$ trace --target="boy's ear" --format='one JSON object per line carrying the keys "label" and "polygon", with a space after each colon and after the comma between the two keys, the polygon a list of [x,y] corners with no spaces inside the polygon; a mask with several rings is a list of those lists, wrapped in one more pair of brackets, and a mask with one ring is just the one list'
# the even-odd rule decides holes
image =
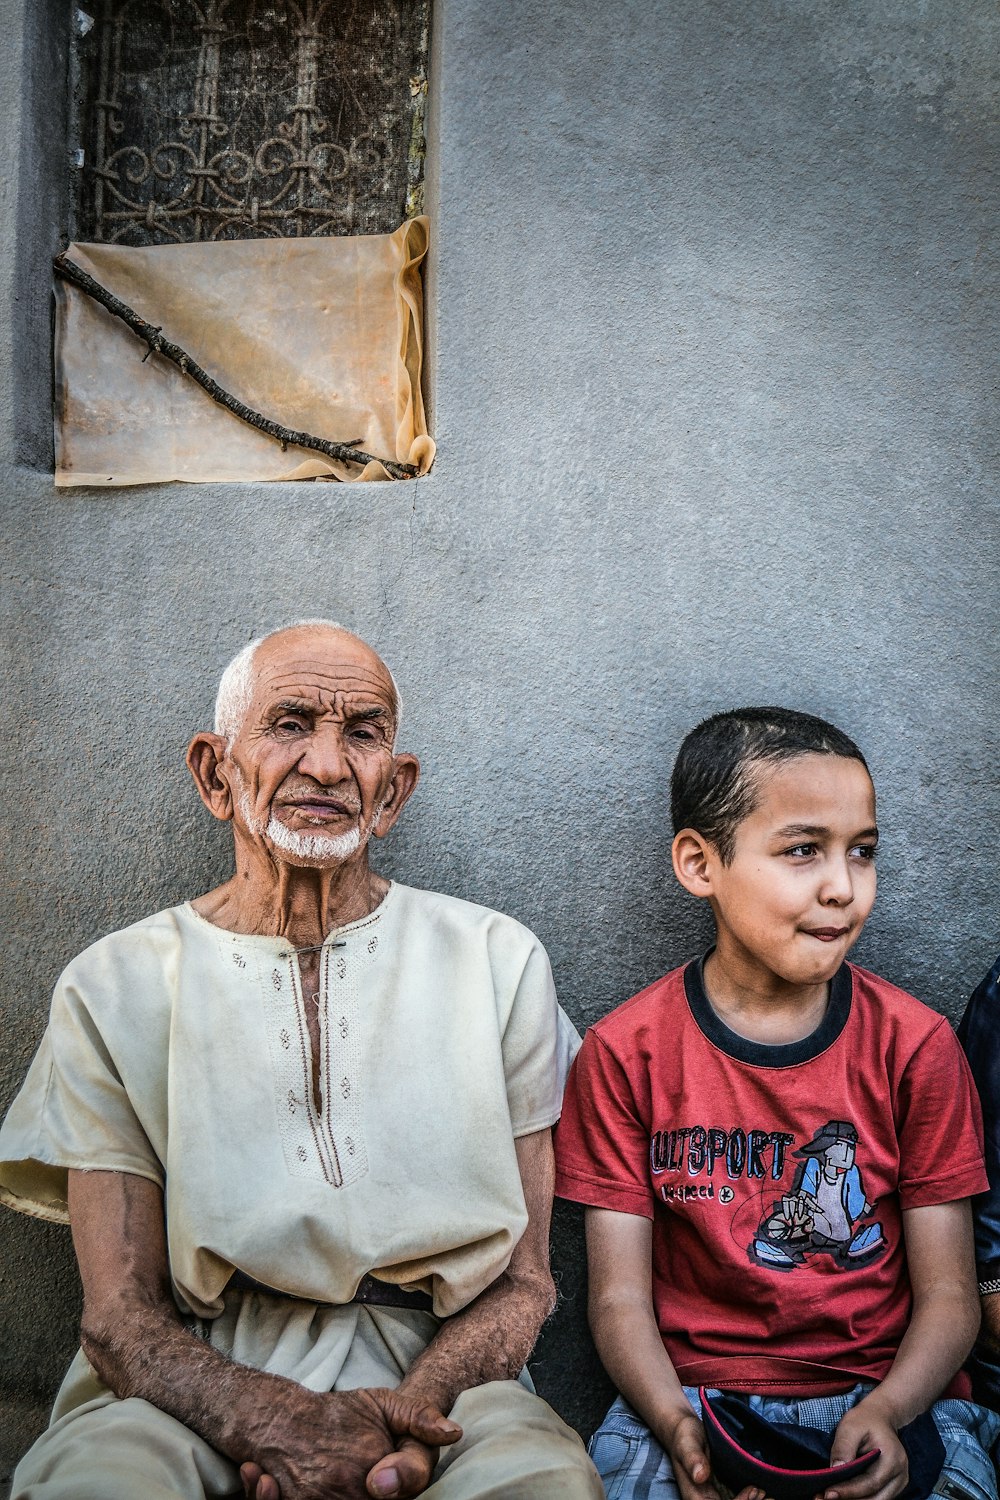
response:
{"label": "boy's ear", "polygon": [[672,842],[672,862],[676,877],[682,886],[697,898],[708,898],[712,893],[712,883],[710,869],[710,857],[714,851],[705,839],[695,830],[688,828],[680,830]]}

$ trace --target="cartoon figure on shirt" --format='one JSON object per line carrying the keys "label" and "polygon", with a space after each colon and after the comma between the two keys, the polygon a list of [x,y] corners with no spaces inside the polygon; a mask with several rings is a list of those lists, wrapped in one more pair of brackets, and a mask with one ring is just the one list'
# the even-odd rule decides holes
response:
{"label": "cartoon figure on shirt", "polygon": [[879,1257],[887,1247],[880,1222],[860,1223],[873,1207],[866,1197],[859,1170],[855,1163],[858,1133],[851,1122],[832,1120],[823,1125],[810,1142],[793,1153],[801,1161],[790,1191],[777,1201],[761,1221],[749,1251],[750,1259],[762,1266],[787,1272],[804,1263],[806,1253],[825,1253],[845,1268],[867,1264]]}

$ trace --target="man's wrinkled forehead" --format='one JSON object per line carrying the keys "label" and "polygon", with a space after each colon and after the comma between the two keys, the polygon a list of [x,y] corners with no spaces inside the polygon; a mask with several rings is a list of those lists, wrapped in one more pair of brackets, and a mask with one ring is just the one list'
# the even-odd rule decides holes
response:
{"label": "man's wrinkled forehead", "polygon": [[388,670],[374,651],[352,635],[316,634],[306,638],[283,639],[278,637],[265,641],[254,656],[251,711],[255,716],[277,702],[299,699],[317,699],[331,706],[351,706],[361,703],[386,706],[394,723],[396,715],[395,690]]}

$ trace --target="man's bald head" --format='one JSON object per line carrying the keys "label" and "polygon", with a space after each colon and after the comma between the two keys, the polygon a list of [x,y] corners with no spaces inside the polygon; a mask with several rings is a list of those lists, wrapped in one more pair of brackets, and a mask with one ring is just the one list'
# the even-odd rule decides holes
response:
{"label": "man's bald head", "polygon": [[394,733],[398,735],[402,714],[402,702],[396,682],[391,670],[378,654],[358,636],[340,623],[326,619],[308,619],[289,623],[253,640],[234,657],[225,669],[220,680],[215,705],[215,733],[225,738],[227,745],[231,747],[244,722],[253,698],[255,674],[255,660],[261,647],[278,644],[278,638],[288,636],[290,647],[294,645],[293,636],[311,633],[341,635],[365,647],[384,671],[391,687],[394,711]]}

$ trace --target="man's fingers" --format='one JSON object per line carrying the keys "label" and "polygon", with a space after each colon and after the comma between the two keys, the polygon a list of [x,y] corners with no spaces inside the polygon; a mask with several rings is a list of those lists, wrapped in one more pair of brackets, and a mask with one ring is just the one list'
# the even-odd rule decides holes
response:
{"label": "man's fingers", "polygon": [[381,1500],[396,1500],[421,1494],[429,1485],[437,1457],[437,1450],[418,1442],[403,1440],[395,1453],[388,1454],[369,1470],[366,1483],[369,1494]]}
{"label": "man's fingers", "polygon": [[280,1500],[280,1488],[274,1478],[266,1473],[258,1464],[248,1461],[240,1466],[240,1475],[246,1500]]}
{"label": "man's fingers", "polygon": [[445,1416],[435,1407],[427,1402],[417,1405],[404,1400],[387,1407],[384,1414],[388,1425],[395,1436],[411,1436],[432,1447],[449,1445],[457,1441],[462,1435],[462,1427]]}
{"label": "man's fingers", "polygon": [[263,1474],[263,1470],[256,1464],[249,1461],[240,1466],[240,1476],[246,1500],[256,1500],[258,1482]]}
{"label": "man's fingers", "polygon": [[407,1430],[411,1436],[432,1447],[451,1445],[460,1439],[463,1431],[460,1425],[445,1417],[433,1407],[424,1407],[416,1410],[411,1415]]}

